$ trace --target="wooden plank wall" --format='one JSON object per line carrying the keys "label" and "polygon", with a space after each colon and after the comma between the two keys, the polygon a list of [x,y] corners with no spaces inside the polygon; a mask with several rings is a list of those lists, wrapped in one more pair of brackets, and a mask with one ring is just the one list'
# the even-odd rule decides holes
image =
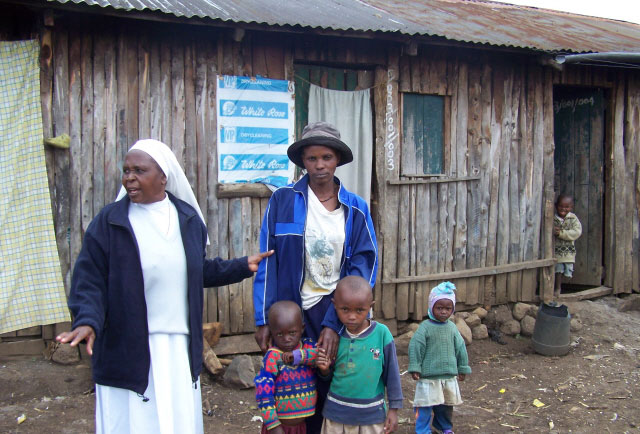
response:
{"label": "wooden plank wall", "polygon": [[[594,69],[560,73],[516,57],[421,46],[417,56],[402,54],[393,44],[305,35],[295,36],[249,32],[237,43],[231,30],[150,23],[133,26],[122,20],[101,19],[81,27],[70,26],[58,17],[56,25],[43,33],[43,47],[52,47],[43,58],[42,92],[44,132],[53,137],[67,132],[71,137],[71,150],[46,149],[57,239],[66,287],[88,223],[103,206],[114,199],[120,184],[119,169],[127,149],[139,138],[152,137],[168,143],[181,161],[207,219],[211,244],[208,253],[226,258],[257,252],[260,226],[267,199],[247,197],[217,198],[215,75],[219,74],[260,75],[276,79],[294,79],[295,64],[350,68],[358,70],[358,88],[373,87],[376,143],[372,211],[378,234],[380,273],[375,289],[376,315],[401,320],[424,318],[430,288],[439,282],[426,279],[394,283],[394,279],[524,263],[553,256],[549,223],[553,214],[553,126],[552,93],[554,84],[585,84],[610,88],[609,135],[607,186],[611,189],[605,202],[607,233],[616,234],[604,240],[607,283],[622,293],[638,286],[638,205],[640,201],[638,115],[640,80],[625,72],[614,75]],[[402,92],[445,95],[445,174],[456,182],[396,185],[388,183],[406,180],[401,177],[400,112]],[[539,285],[542,298],[549,298],[554,276],[548,267],[473,274],[456,280],[459,302],[470,305],[534,300]],[[239,284],[205,291],[205,319],[223,322],[225,335],[253,331],[252,282],[247,280]]]}
{"label": "wooden plank wall", "polygon": [[[402,55],[399,60],[399,92],[443,95],[448,102],[445,141],[445,174],[453,182],[445,182],[386,186],[390,197],[398,196],[398,217],[390,227],[381,229],[384,233],[397,227],[397,258],[384,256],[384,269],[393,268],[386,262],[395,260],[395,273],[384,274],[383,279],[446,273],[549,258],[549,248],[543,251],[541,234],[546,208],[553,196],[543,188],[548,171],[553,169],[551,146],[544,146],[545,138],[552,134],[552,123],[546,122],[544,109],[551,101],[551,83],[541,67],[519,59],[509,62],[487,55],[475,62],[467,52],[433,48],[426,50],[421,48],[417,56]],[[470,305],[534,300],[538,284],[538,269],[456,279],[458,301]],[[420,319],[425,315],[430,288],[439,282],[418,279],[414,282],[397,283],[396,305],[384,312],[387,318]],[[411,164],[411,157],[403,154],[401,164]],[[478,177],[481,179],[460,181],[455,179]],[[399,175],[400,182],[410,179]]]}

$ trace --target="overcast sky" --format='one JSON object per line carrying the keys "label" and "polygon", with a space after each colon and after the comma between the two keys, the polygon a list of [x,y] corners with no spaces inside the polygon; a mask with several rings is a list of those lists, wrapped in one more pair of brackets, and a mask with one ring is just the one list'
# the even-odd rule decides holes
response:
{"label": "overcast sky", "polygon": [[493,0],[507,3],[531,6],[564,11],[587,15],[616,19],[640,24],[640,0]]}

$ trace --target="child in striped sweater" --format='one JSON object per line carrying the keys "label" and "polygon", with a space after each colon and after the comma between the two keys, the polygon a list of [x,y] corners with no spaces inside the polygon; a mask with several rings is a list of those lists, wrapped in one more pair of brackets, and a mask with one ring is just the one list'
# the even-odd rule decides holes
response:
{"label": "child in striped sweater", "polygon": [[289,301],[281,301],[273,304],[267,313],[272,345],[264,356],[262,368],[254,380],[256,388],[256,399],[263,418],[262,434],[306,434],[305,418],[314,414],[316,402],[316,378],[314,366],[317,358],[318,352],[313,341],[309,339],[301,339],[304,327],[301,309],[296,303]]}

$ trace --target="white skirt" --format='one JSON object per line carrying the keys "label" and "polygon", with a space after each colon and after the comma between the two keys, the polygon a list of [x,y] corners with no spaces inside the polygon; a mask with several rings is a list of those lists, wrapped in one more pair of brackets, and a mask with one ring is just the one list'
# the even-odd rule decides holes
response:
{"label": "white skirt", "polygon": [[443,404],[453,406],[458,405],[462,403],[457,377],[445,379],[420,379],[416,384],[413,407],[429,407]]}
{"label": "white skirt", "polygon": [[192,384],[188,353],[188,336],[183,334],[150,334],[149,339],[151,363],[149,374],[149,384],[144,394],[148,401],[144,402],[143,397],[129,390],[96,384],[96,433],[101,434],[153,433],[170,434],[176,433],[203,434],[202,407],[200,381]]}

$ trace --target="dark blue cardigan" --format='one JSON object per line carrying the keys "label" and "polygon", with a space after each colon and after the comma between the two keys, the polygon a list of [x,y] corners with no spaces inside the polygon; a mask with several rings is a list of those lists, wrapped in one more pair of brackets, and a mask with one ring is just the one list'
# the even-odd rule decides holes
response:
{"label": "dark blue cardigan", "polygon": [[[106,205],[92,221],[86,231],[81,251],[75,264],[68,303],[74,318],[73,328],[82,325],[92,326],[96,334],[92,359],[94,381],[98,384],[128,389],[141,394],[147,389],[150,364],[150,355],[148,339],[148,328],[143,276],[137,242],[128,217],[129,198],[125,196],[122,200]],[[177,209],[182,238],[186,256],[188,284],[187,288],[189,312],[189,356],[192,379],[195,383],[201,371],[203,343],[202,328],[203,298],[203,288],[221,286],[241,281],[254,274],[248,269],[247,257],[229,260],[204,258],[208,231],[196,212],[191,206],[169,194],[170,199]]]}

